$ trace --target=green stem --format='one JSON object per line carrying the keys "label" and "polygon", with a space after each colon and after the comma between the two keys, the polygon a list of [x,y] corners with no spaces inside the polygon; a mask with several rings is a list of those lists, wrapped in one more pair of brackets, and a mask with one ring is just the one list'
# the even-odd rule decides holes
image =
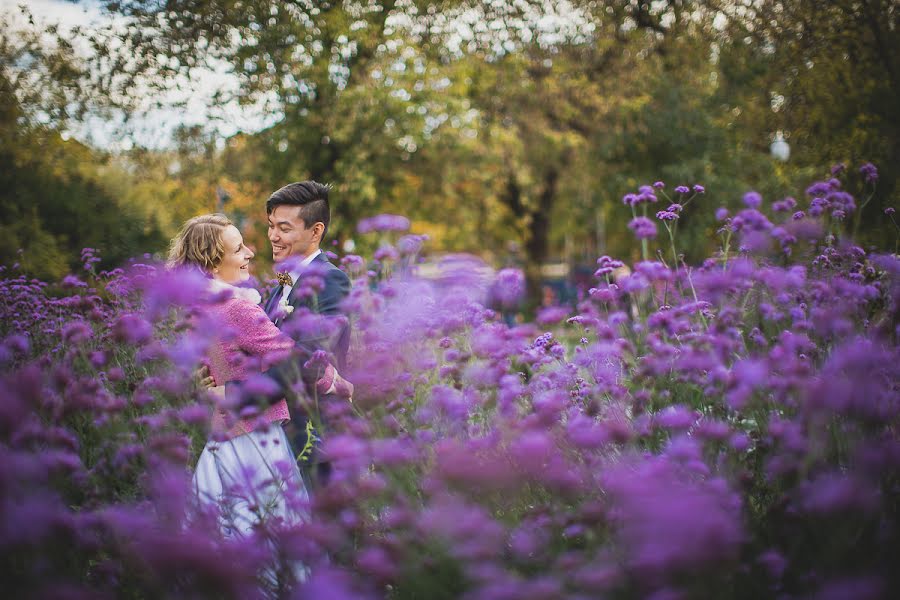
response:
{"label": "green stem", "polygon": [[730,247],[730,241],[732,234],[732,232],[730,228],[726,236],[724,249],[723,256],[723,270],[727,269],[727,264],[729,255]]}
{"label": "green stem", "polygon": [[859,207],[857,211],[854,219],[853,234],[853,241],[857,242],[858,232],[862,217],[862,213],[864,209],[874,196],[875,192],[874,187],[872,191],[868,196],[862,203]]}
{"label": "green stem", "polygon": [[678,266],[678,258],[676,248],[674,242],[674,235],[671,227],[670,227],[668,222],[664,222],[665,226],[667,230],[670,241],[671,250],[672,250],[674,268],[677,270]]}

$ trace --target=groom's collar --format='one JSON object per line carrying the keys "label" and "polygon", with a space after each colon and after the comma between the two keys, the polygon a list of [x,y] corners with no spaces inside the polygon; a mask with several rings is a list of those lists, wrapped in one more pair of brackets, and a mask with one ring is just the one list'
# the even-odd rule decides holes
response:
{"label": "groom's collar", "polygon": [[289,257],[290,266],[288,271],[295,282],[300,278],[306,268],[322,253],[322,249],[318,249],[301,260],[291,259]]}

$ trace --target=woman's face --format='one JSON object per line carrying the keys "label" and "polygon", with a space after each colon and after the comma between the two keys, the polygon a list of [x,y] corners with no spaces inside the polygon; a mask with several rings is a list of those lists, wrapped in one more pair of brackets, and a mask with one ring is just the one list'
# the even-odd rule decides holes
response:
{"label": "woman's face", "polygon": [[220,263],[213,271],[213,277],[225,283],[234,284],[246,281],[249,277],[249,261],[255,254],[244,245],[242,236],[236,227],[230,225],[224,231],[222,237],[225,252]]}

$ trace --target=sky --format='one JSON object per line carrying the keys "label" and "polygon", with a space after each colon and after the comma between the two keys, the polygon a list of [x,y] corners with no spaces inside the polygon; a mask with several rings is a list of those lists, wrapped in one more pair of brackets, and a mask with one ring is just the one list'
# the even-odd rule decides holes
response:
{"label": "sky", "polygon": [[[272,103],[267,106],[262,102],[249,106],[234,103],[224,104],[212,101],[216,91],[234,91],[239,84],[237,77],[231,74],[229,65],[222,63],[206,69],[193,69],[190,81],[182,78],[178,90],[161,96],[156,92],[146,94],[147,103],[142,112],[131,116],[126,123],[123,115],[118,119],[91,117],[66,134],[94,146],[112,150],[127,150],[135,144],[155,149],[171,146],[173,129],[181,125],[199,125],[216,132],[219,143],[240,131],[249,132],[259,131],[276,123],[282,116],[280,111],[271,109]],[[17,12],[16,6],[23,5],[31,12],[38,23],[57,24],[64,28],[78,26],[84,28],[108,26],[115,23],[115,18],[103,12],[97,0],[84,0],[75,3],[64,0],[0,0],[0,13]],[[559,13],[555,15],[543,14],[538,25],[544,35],[552,37],[556,29],[581,28],[586,24],[571,14]],[[465,17],[456,22],[458,44],[472,33]],[[155,106],[161,101],[165,108],[151,107],[151,99]]]}
{"label": "sky", "polygon": [[[155,108],[148,107],[137,115],[133,115],[126,127],[124,119],[90,118],[67,133],[75,138],[94,146],[114,150],[126,150],[135,145],[158,149],[170,146],[172,131],[180,125],[202,125],[216,131],[221,140],[240,131],[257,131],[271,125],[279,118],[278,114],[267,113],[262,106],[241,107],[235,103],[228,105],[216,105],[211,100],[215,91],[233,89],[237,84],[237,78],[229,74],[227,66],[223,64],[215,69],[200,70],[183,89],[163,98],[163,104],[181,102],[182,106]],[[76,27],[102,27],[113,22],[112,17],[102,12],[98,3],[91,0],[75,3],[62,0],[0,0],[0,14],[13,15],[12,22],[18,19],[18,6],[25,6],[33,15],[37,23],[58,24],[63,28]]]}

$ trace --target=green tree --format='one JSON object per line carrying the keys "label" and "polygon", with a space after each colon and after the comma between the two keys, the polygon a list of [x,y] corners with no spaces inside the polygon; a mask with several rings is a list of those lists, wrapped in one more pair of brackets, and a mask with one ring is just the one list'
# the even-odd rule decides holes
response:
{"label": "green tree", "polygon": [[84,247],[99,248],[108,266],[120,263],[151,245],[159,243],[159,235],[154,223],[145,219],[141,213],[124,207],[101,183],[100,171],[108,157],[70,138],[66,128],[73,119],[81,118],[90,107],[90,96],[85,85],[89,75],[73,56],[69,42],[56,29],[40,30],[25,14],[27,25],[20,28],[7,24],[0,27],[0,162],[6,166],[0,173],[0,209],[4,217],[0,229],[0,261],[7,264],[18,263],[27,273],[44,278],[55,278],[79,266],[80,251]]}
{"label": "green tree", "polygon": [[720,35],[722,93],[742,109],[734,125],[747,132],[758,131],[755,143],[762,147],[769,143],[765,134],[784,129],[792,146],[792,164],[824,176],[823,166],[843,161],[854,170],[864,161],[876,162],[881,172],[877,195],[861,216],[863,241],[891,246],[896,233],[884,222],[883,208],[900,200],[898,181],[900,174],[900,64],[900,10],[892,0],[869,0],[821,3],[811,1],[765,0],[733,6],[720,2],[720,14],[724,17]]}

